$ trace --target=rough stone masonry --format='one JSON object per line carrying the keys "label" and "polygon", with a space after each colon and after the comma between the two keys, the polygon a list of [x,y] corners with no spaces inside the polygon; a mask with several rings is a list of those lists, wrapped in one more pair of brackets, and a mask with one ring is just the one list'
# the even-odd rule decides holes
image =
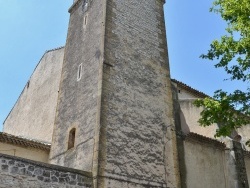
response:
{"label": "rough stone masonry", "polygon": [[92,174],[90,173],[75,170],[53,165],[46,165],[46,164],[23,159],[11,156],[0,154],[0,166],[1,170],[0,181],[0,188],[31,188],[46,188],[50,187],[57,188],[92,188]]}
{"label": "rough stone masonry", "polygon": [[[51,163],[92,172],[96,178],[95,187],[124,187],[123,183],[128,184],[128,187],[178,187],[179,181],[175,135],[172,110],[173,109],[166,39],[163,8],[164,0],[150,0],[146,1],[136,0],[123,1],[119,0],[87,1],[77,0],[70,9],[70,20],[62,72],[52,147],[50,158]],[[69,131],[76,130],[75,148],[68,149]]]}

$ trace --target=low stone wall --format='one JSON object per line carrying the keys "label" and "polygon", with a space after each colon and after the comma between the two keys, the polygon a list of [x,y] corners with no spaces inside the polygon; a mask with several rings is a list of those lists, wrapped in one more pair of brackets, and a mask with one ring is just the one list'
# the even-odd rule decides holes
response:
{"label": "low stone wall", "polygon": [[86,188],[92,188],[92,174],[88,172],[78,171],[80,170],[74,170],[67,168],[48,164],[37,162],[16,157],[10,156],[4,154],[0,154],[0,188],[4,188],[8,187],[9,188],[13,187],[26,188],[34,187],[38,188],[46,188],[50,187],[57,188],[79,188],[77,187]]}

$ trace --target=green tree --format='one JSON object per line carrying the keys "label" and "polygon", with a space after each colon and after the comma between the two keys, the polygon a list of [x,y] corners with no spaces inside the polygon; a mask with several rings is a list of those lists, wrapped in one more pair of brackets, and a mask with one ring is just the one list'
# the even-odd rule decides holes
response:
{"label": "green tree", "polygon": [[[201,55],[201,58],[216,61],[215,68],[223,68],[230,77],[229,80],[237,80],[249,84],[250,78],[249,70],[250,72],[250,0],[215,0],[210,11],[219,14],[223,20],[225,20],[227,24],[226,30],[226,34],[219,39],[221,40],[216,40],[211,43],[210,48],[206,54]],[[234,92],[230,93],[220,90],[216,91],[213,97],[197,100],[193,103],[198,107],[204,107],[204,109],[201,113],[201,117],[199,123],[203,126],[208,126],[214,123],[218,123],[219,127],[215,136],[228,136],[235,129],[250,123],[250,89],[249,86],[244,90],[235,90]]]}

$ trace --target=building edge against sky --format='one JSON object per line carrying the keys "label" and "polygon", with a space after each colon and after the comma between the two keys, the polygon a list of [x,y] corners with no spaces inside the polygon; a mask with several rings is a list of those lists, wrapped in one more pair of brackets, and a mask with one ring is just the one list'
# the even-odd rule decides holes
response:
{"label": "building edge against sky", "polygon": [[[48,89],[51,75],[42,72],[51,73],[61,66],[63,70],[53,74],[60,74],[60,87],[57,81],[54,86],[59,86],[59,95],[51,150],[48,162],[93,173],[93,187],[144,187],[149,185],[159,187],[180,187],[180,184],[192,188],[199,186],[206,187],[225,187],[229,185],[242,185],[247,188],[247,177],[249,170],[249,160],[241,148],[241,144],[229,138],[223,141],[227,144],[223,144],[219,141],[204,136],[211,136],[217,125],[213,125],[210,130],[202,128],[195,124],[200,111],[192,106],[193,99],[203,97],[202,93],[194,90],[182,83],[175,80],[171,83],[167,57],[167,48],[164,29],[163,12],[163,0],[153,0],[142,4],[136,0],[131,4],[117,0],[99,2],[95,0],[89,1],[78,0],[70,9],[71,17],[66,47],[49,51],[45,54],[25,89],[33,91],[41,97],[35,98],[38,104],[44,103],[44,98],[48,99],[53,97]],[[40,112],[34,111],[34,116],[40,116],[40,120],[44,120],[42,107]],[[24,94],[20,96],[30,104],[34,103]],[[36,79],[36,74],[44,76],[44,80]],[[45,66],[53,62],[57,62],[56,66]],[[37,90],[31,87],[33,83],[37,83]],[[57,87],[50,91],[56,95]],[[201,183],[195,180],[206,177]],[[36,125],[40,123],[42,128],[44,122],[38,121]],[[22,102],[17,104],[22,110]],[[48,134],[40,130],[38,134]],[[54,103],[50,107],[55,111]],[[172,113],[174,105],[175,119]],[[61,59],[63,53],[66,57]],[[48,121],[53,122],[53,117]],[[246,160],[246,164],[240,163]],[[96,17],[100,20],[96,21]]]}
{"label": "building edge against sky", "polygon": [[[2,129],[2,123],[16,101],[19,94],[28,80],[31,74],[42,54],[46,50],[65,45],[66,34],[66,30],[68,23],[68,15],[67,10],[72,2],[71,0],[62,2],[58,0],[47,2],[41,2],[38,4],[29,0],[24,2],[15,2],[14,6],[10,1],[2,1],[0,8],[0,15],[2,22],[2,28],[0,32],[1,47],[0,58],[0,68],[2,72],[0,76],[0,98],[2,98],[0,113],[0,129]],[[226,82],[222,80],[228,77],[223,71],[213,68],[212,62],[206,63],[198,57],[203,53],[206,52],[212,40],[219,37],[224,34],[224,24],[218,16],[208,11],[212,4],[212,0],[197,2],[189,2],[175,1],[169,0],[164,6],[168,37],[170,62],[171,64],[171,73],[172,77],[182,81],[212,96],[214,90],[221,88],[228,90],[236,89],[236,86],[244,89],[244,85],[237,83]]]}
{"label": "building edge against sky", "polygon": [[[137,1],[130,4],[118,1],[84,1],[78,0],[70,9],[71,14],[67,41],[64,51],[64,57],[56,116],[50,156],[50,163],[91,171],[96,175],[101,177],[97,183],[103,186],[107,185],[107,177],[115,179],[121,179],[128,176],[135,177],[133,181],[144,184],[178,184],[178,173],[174,167],[177,155],[174,144],[175,134],[168,126],[174,126],[171,116],[172,107],[171,92],[171,86],[167,56],[167,50],[163,9],[163,0],[155,0],[141,4]],[[46,57],[59,58],[61,50],[47,52],[42,60],[51,61]],[[72,132],[75,138],[75,147],[69,149],[69,136]],[[38,123],[42,126],[44,118],[42,113],[32,111],[40,117]],[[118,150],[125,147],[131,151],[114,154],[112,150]],[[171,152],[163,161],[161,156],[166,156],[165,144]],[[116,143],[125,143],[132,138],[136,138],[134,143],[122,145]],[[39,85],[47,87],[50,79],[46,80]],[[39,139],[48,133],[39,130]],[[53,96],[40,93],[41,98],[49,98]],[[129,161],[129,169],[122,164],[124,160]],[[166,165],[171,169],[171,173],[165,174]],[[25,89],[29,89],[32,85],[33,78]],[[55,67],[47,67],[47,70],[54,71]],[[7,118],[4,130],[8,131]],[[153,143],[150,138],[144,139],[149,136],[155,138]],[[134,158],[133,153],[141,159]],[[120,161],[112,161],[121,157]],[[120,168],[119,173],[113,171]],[[153,156],[151,148],[155,149]],[[35,73],[40,74],[38,68]],[[32,124],[34,128],[39,125]],[[11,133],[12,127],[7,133]],[[170,137],[167,139],[167,132]],[[144,179],[145,183],[139,180]],[[43,91],[47,90],[39,87]],[[150,136],[152,130],[154,134]],[[30,136],[26,131],[26,136]],[[140,164],[141,168],[136,168]]]}

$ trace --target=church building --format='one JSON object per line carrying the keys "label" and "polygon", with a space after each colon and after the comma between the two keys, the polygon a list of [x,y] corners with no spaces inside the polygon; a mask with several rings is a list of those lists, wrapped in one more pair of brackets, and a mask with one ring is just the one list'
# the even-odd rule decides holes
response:
{"label": "church building", "polygon": [[46,51],[41,59],[5,121],[3,131],[0,135],[0,187],[40,187],[71,188],[75,187],[98,188],[248,188],[250,177],[250,149],[243,144],[250,136],[250,127],[246,126],[234,132],[230,137],[220,138],[213,138],[217,128],[216,124],[206,128],[199,126],[198,121],[202,109],[194,106],[193,101],[199,98],[210,97],[205,94],[175,79],[171,79],[170,74],[163,7],[165,0],[149,0],[145,1],[135,0],[74,0],[73,5],[69,8],[70,18],[67,38],[65,46]]}

